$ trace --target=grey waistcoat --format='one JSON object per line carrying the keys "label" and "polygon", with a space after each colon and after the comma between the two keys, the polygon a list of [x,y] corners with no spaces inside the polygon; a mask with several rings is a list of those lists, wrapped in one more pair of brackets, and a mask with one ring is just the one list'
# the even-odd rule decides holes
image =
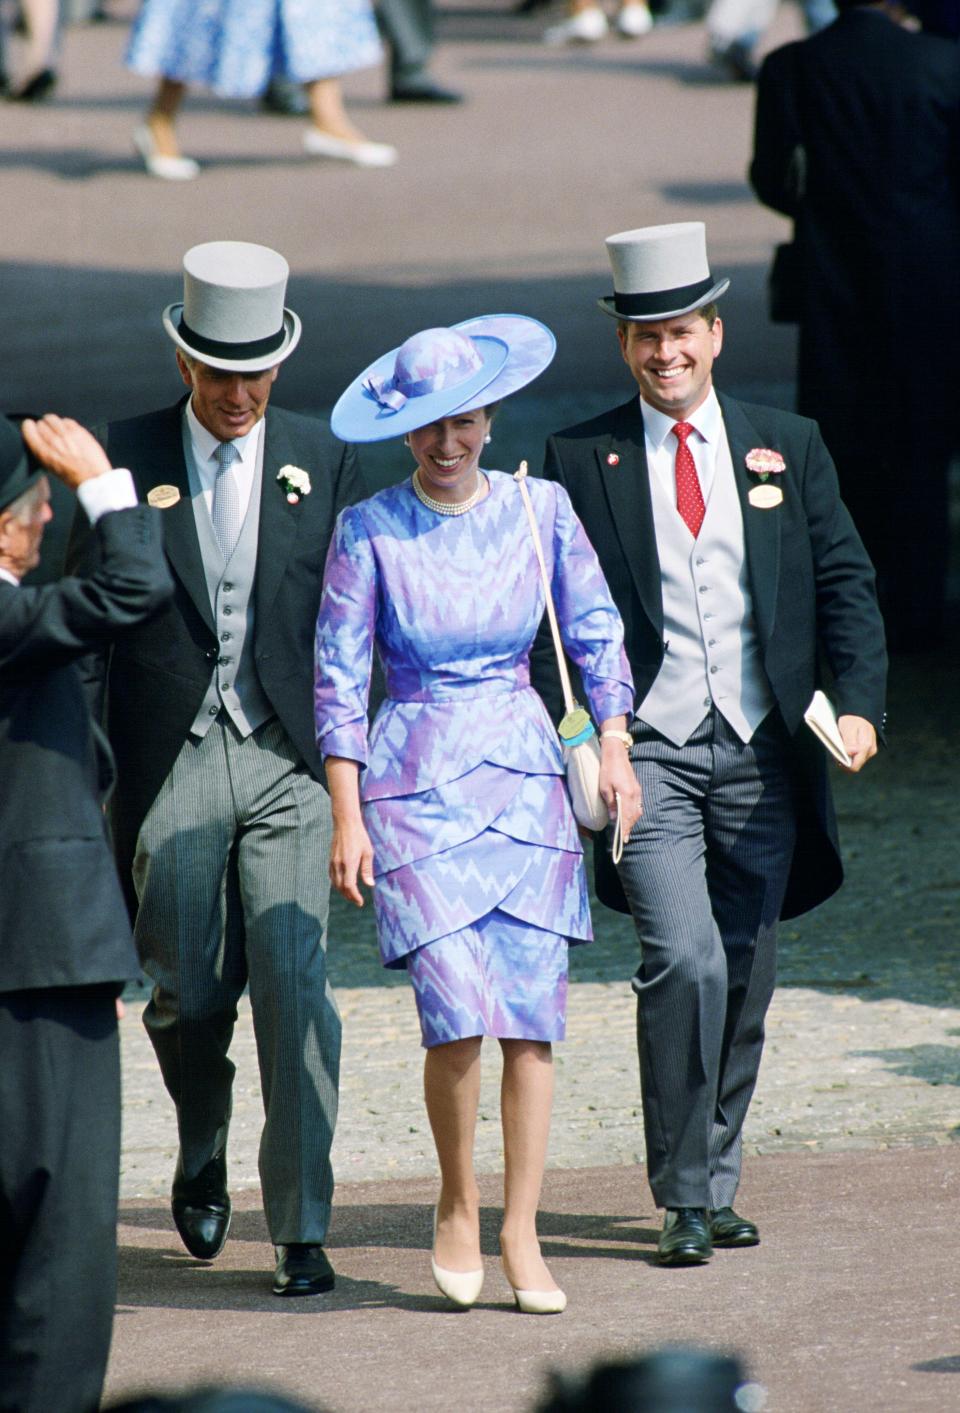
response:
{"label": "grey waistcoat", "polygon": [[650,475],[658,553],[661,569],[666,652],[656,680],[636,713],[675,745],[683,745],[713,704],[741,739],[747,742],[774,704],[762,662],[746,565],[742,514],[730,456],[720,456],[700,532],[695,543],[657,475]]}
{"label": "grey waistcoat", "polygon": [[257,561],[260,504],[265,436],[261,436],[260,447],[249,503],[238,541],[228,563],[224,560],[203,495],[194,460],[188,425],[184,418],[183,443],[190,480],[195,521],[218,640],[219,655],[211,675],[211,681],[191,728],[192,735],[204,736],[221,709],[225,710],[241,735],[246,737],[274,714],[258,678],[253,655],[254,621],[254,584]]}

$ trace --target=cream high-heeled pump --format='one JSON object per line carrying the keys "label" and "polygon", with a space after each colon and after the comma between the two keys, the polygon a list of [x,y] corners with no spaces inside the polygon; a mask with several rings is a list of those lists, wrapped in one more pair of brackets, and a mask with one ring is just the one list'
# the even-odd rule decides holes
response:
{"label": "cream high-heeled pump", "polygon": [[[453,1271],[438,1265],[431,1250],[431,1269],[434,1280],[440,1292],[460,1308],[468,1308],[474,1304],[479,1296],[483,1285],[485,1272],[482,1266],[477,1270],[463,1272]],[[435,1207],[433,1215],[433,1238],[435,1246],[437,1221],[437,1212]]]}
{"label": "cream high-heeled pump", "polygon": [[521,1313],[538,1314],[554,1314],[561,1313],[566,1309],[567,1299],[564,1291],[560,1289],[550,1291],[522,1290],[511,1286],[517,1306]]}

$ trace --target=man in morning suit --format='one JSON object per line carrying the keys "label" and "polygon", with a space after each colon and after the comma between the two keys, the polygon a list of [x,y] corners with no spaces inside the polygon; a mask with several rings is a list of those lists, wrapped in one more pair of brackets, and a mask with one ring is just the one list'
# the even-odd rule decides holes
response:
{"label": "man in morning suit", "polygon": [[[324,1251],[333,1187],[330,1153],[337,1107],[341,1023],[325,972],[330,810],[314,736],[312,704],[313,642],[325,555],[337,512],[362,494],[354,453],[317,420],[267,406],[279,367],[300,340],[300,320],[283,306],[289,268],[280,254],[259,245],[226,241],[195,246],[184,257],[184,298],[162,316],[189,396],[173,407],[108,425],[102,437],[109,454],[132,467],[141,495],[162,509],[165,550],[175,584],[174,600],[156,620],[124,640],[102,666],[106,722],[119,767],[111,818],[121,875],[133,883],[136,946],[154,988],[143,1018],[177,1111],[180,1151],[172,1188],[173,1221],[191,1254],[210,1260],[224,1247],[230,1219],[226,1156],[234,1066],[227,1057],[240,996],[248,983],[265,1109],[259,1164],[266,1220],[277,1255],[275,1295],[314,1295],[333,1288],[334,1274]],[[80,563],[88,562],[82,530],[73,549]]]}
{"label": "man in morning suit", "polygon": [[755,1245],[757,1226],[733,1211],[741,1164],[741,1130],[759,1069],[766,1011],[774,988],[776,921],[813,907],[838,888],[842,875],[824,751],[802,720],[817,683],[818,648],[831,670],[840,731],[855,771],[874,755],[883,712],[886,658],[871,566],[838,492],[834,468],[814,422],[778,410],[743,404],[713,391],[712,368],[724,334],[713,303],[730,283],[710,275],[701,222],[626,231],[607,240],[616,290],[600,307],[617,320],[621,352],[640,390],[626,404],[548,439],[545,475],[564,484],[596,550],[625,623],[626,646],[637,690],[636,712],[626,742],[642,787],[644,815],[625,846],[617,880],[605,850],[598,849],[598,896],[632,913],[642,948],[635,983],[648,1177],[655,1200],[666,1212],[657,1255],[666,1266],[709,1260],[713,1245]]}
{"label": "man in morning suit", "polygon": [[116,997],[138,970],[127,914],[106,835],[101,800],[113,768],[106,742],[91,720],[76,663],[82,655],[134,629],[156,611],[173,591],[161,551],[158,513],[138,504],[129,472],[112,469],[99,443],[75,423],[52,417],[23,425],[33,452],[80,496],[94,526],[102,563],[93,580],[66,579],[40,587],[21,587],[21,580],[38,562],[44,528],[52,517],[47,476],[28,467],[19,433],[0,417],[0,988],[0,1409],[7,1413],[91,1413],[99,1404],[111,1338],[116,1278],[116,1222],[120,1141],[120,1074]]}

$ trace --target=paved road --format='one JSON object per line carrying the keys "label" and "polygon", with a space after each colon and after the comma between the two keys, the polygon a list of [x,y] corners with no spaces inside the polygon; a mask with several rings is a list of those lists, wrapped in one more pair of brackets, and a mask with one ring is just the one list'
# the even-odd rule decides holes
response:
{"label": "paved road", "polygon": [[[231,1179],[241,1210],[223,1261],[201,1270],[177,1248],[164,1202],[176,1151],[172,1117],[132,1001],[124,1026],[125,1100],[121,1305],[108,1391],[208,1377],[256,1377],[337,1409],[527,1408],[546,1368],[681,1337],[743,1349],[778,1410],[946,1409],[958,1401],[954,1258],[960,1028],[957,721],[958,656],[945,663],[900,661],[893,679],[890,752],[861,779],[837,781],[850,881],[836,900],[786,929],[762,1081],[748,1123],[745,1201],[765,1226],[759,1252],[722,1255],[706,1271],[667,1275],[649,1263],[655,1214],[636,1164],[642,1157],[629,977],[636,959],[629,926],[597,910],[598,942],[574,952],[568,1040],[558,1054],[558,1096],[543,1232],[572,1300],[562,1321],[508,1319],[502,1285],[491,1277],[490,1305],[454,1321],[428,1291],[426,1256],[434,1164],[420,1099],[418,1034],[406,982],[379,969],[369,917],[335,905],[329,946],[345,1027],[344,1084],[335,1158],[341,1184],[332,1244],[342,1279],[334,1301],[290,1309],[264,1293],[270,1260],[255,1183],[260,1101],[247,1011],[240,1014]],[[4,190],[2,402],[8,409],[52,407],[94,420],[160,405],[178,390],[158,312],[177,295],[180,254],[191,242],[226,235],[276,244],[292,261],[290,303],[304,316],[304,345],[285,367],[275,395],[289,406],[321,411],[368,358],[416,328],[498,308],[539,315],[559,334],[558,359],[533,391],[503,409],[494,445],[501,466],[538,454],[544,432],[627,393],[610,326],[593,302],[610,288],[602,236],[635,223],[706,217],[715,269],[733,274],[719,380],[730,391],[789,406],[794,335],[763,320],[764,269],[784,223],[754,205],[743,179],[752,116],[749,92],[704,81],[701,28],[662,29],[638,46],[612,41],[590,51],[551,53],[536,42],[542,22],[514,19],[505,0],[446,0],[438,74],[471,93],[464,108],[442,113],[383,107],[377,72],[348,81],[356,114],[371,135],[398,144],[402,161],[390,172],[354,172],[301,159],[298,124],[197,95],[184,117],[183,140],[206,167],[199,183],[178,188],[150,181],[137,169],[128,136],[148,86],[121,70],[122,24],[71,31],[57,101],[36,111],[6,108],[0,138]],[[492,1254],[499,1164],[495,1051],[484,1084],[478,1151]],[[374,482],[404,473],[404,455],[389,446],[366,458]],[[777,21],[783,38],[798,25],[789,9]]]}

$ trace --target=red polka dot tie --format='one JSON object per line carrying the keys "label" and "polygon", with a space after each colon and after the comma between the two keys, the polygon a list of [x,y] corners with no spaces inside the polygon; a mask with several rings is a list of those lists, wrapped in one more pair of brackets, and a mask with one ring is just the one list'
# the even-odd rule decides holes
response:
{"label": "red polka dot tie", "polygon": [[677,509],[695,539],[698,535],[705,515],[705,506],[693,455],[687,444],[688,437],[694,429],[692,423],[678,422],[672,429],[678,442],[675,461],[676,497]]}

